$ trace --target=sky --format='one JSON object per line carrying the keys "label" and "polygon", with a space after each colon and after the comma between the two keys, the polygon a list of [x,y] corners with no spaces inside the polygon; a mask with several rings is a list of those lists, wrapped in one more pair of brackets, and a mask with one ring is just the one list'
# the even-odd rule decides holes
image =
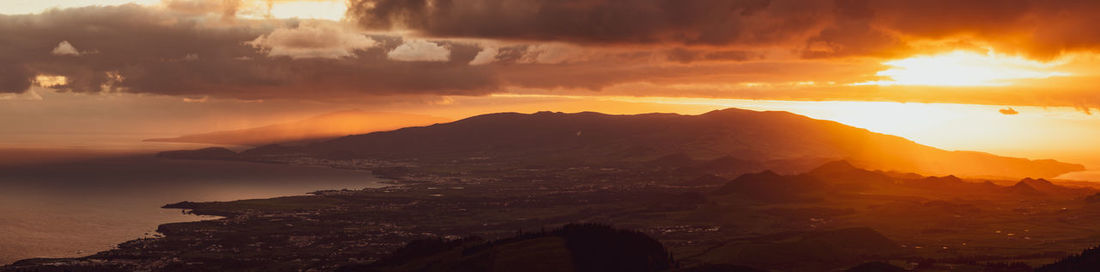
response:
{"label": "sky", "polygon": [[662,111],[694,114],[725,107],[788,111],[902,136],[940,148],[1082,162],[1100,167],[1100,118],[1092,113],[1099,108],[1100,52],[1100,2],[1080,0],[629,0],[341,0],[337,1],[239,0],[7,0],[0,7],[0,146],[72,145],[75,139],[98,139],[99,135],[166,136],[262,125],[347,109],[431,114],[452,119],[498,111],[595,111],[618,113]]}

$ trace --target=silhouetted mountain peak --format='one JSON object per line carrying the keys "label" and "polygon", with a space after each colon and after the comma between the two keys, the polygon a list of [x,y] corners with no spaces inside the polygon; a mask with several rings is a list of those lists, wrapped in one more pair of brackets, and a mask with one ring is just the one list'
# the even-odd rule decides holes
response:
{"label": "silhouetted mountain peak", "polygon": [[1092,194],[1096,190],[1089,188],[1073,187],[1069,187],[1056,184],[1045,179],[1038,179],[1026,178],[1021,180],[1011,187],[1014,190],[1021,192],[1029,192],[1034,191],[1043,194],[1053,196],[1060,196],[1083,197]]}
{"label": "silhouetted mountain peak", "polygon": [[728,117],[733,116],[756,115],[763,115],[782,116],[784,115],[793,117],[798,115],[783,111],[759,111],[736,108],[728,108],[724,109],[714,110],[703,114],[700,116],[715,117]]}
{"label": "silhouetted mountain peak", "polygon": [[784,176],[769,170],[761,171],[763,172],[744,174],[727,183],[713,192],[717,195],[737,194],[750,199],[768,202],[781,202],[815,200],[816,199],[807,195],[818,192],[824,187],[819,180],[811,176],[805,175],[792,175]]}
{"label": "silhouetted mountain peak", "polygon": [[834,161],[828,162],[812,170],[811,169],[811,173],[819,173],[823,174],[828,173],[858,173],[869,172],[869,171],[856,167],[846,160],[838,160]]}
{"label": "silhouetted mountain peak", "polygon": [[752,173],[744,174],[734,179],[732,182],[767,182],[781,179],[784,177],[771,170],[766,170],[756,173]]}
{"label": "silhouetted mountain peak", "polygon": [[953,175],[947,175],[949,176],[935,177],[936,176],[925,177],[923,180],[931,182],[946,183],[957,183],[964,182],[962,179],[957,177]]}
{"label": "silhouetted mountain peak", "polygon": [[1047,180],[1041,178],[1037,179],[1033,179],[1029,177],[1021,180],[1020,182],[1024,183],[1037,185],[1042,186],[1056,186],[1051,182]]}
{"label": "silhouetted mountain peak", "polygon": [[701,115],[706,116],[729,115],[738,114],[742,114],[758,112],[758,111],[747,110],[743,109],[735,108],[725,108],[727,109],[724,109],[712,110]]}
{"label": "silhouetted mountain peak", "polygon": [[1021,181],[1008,188],[1010,191],[1017,194],[1030,195],[1038,195],[1043,193],[1030,183],[1025,181]]}
{"label": "silhouetted mountain peak", "polygon": [[1035,189],[1039,191],[1046,192],[1058,191],[1063,190],[1067,188],[1054,184],[1051,182],[1044,179],[1038,179],[1026,178],[1017,182],[1016,186],[1027,186]]}
{"label": "silhouetted mountain peak", "polygon": [[766,170],[761,172],[744,174],[728,182],[720,188],[713,192],[716,194],[721,195],[733,193],[739,193],[748,194],[752,196],[754,192],[767,193],[780,193],[775,188],[780,188],[787,183],[782,176],[770,170]]}
{"label": "silhouetted mountain peak", "polygon": [[1014,184],[1012,187],[1020,187],[1035,188],[1031,186],[1030,183],[1024,180],[1021,180]]}

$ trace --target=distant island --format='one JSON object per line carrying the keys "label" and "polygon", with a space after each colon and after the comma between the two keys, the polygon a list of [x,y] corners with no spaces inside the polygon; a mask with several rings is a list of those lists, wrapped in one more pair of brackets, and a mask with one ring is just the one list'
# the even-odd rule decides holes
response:
{"label": "distant island", "polygon": [[[1050,160],[1033,160],[966,151],[947,151],[919,144],[900,137],[876,133],[830,121],[818,120],[786,112],[762,112],[730,108],[697,115],[662,114],[612,115],[591,112],[571,113],[542,112],[531,114],[508,113],[486,114],[448,123],[347,136],[301,145],[266,145],[242,152],[235,157],[242,160],[274,162],[302,162],[319,160],[351,162],[357,160],[380,160],[390,162],[453,161],[459,163],[507,162],[542,165],[634,164],[658,159],[691,161],[711,160],[718,164],[736,165],[756,171],[770,169],[788,173],[805,171],[826,161],[845,160],[862,168],[923,174],[1017,179],[1026,177],[1052,178],[1065,173],[1084,170],[1084,166]],[[168,157],[202,159],[194,154],[164,153]],[[210,159],[226,159],[233,156],[225,152],[216,152]]]}

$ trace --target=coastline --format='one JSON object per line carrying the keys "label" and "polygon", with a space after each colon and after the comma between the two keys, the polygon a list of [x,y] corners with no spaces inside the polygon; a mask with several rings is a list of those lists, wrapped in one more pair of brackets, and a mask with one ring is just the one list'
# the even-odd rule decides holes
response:
{"label": "coastline", "polygon": [[[184,201],[221,201],[303,195],[318,190],[388,186],[384,179],[378,178],[367,172],[306,166],[294,166],[244,162],[192,161],[165,160],[144,155],[92,159],[31,165],[0,167],[0,211],[11,220],[0,222],[0,242],[5,245],[0,257],[5,264],[37,256],[52,257],[79,257],[113,248],[124,242],[153,236],[161,224],[209,220],[211,219],[160,208],[163,204]],[[73,179],[81,179],[81,183],[72,183]]]}

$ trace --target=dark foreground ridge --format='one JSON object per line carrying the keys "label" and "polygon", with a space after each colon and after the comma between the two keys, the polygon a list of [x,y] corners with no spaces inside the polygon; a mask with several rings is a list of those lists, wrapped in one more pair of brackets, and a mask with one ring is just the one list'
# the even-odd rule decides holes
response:
{"label": "dark foreground ridge", "polygon": [[[348,136],[301,146],[269,145],[247,150],[235,156],[240,160],[294,163],[315,163],[319,161],[343,161],[335,164],[345,167],[361,167],[363,161],[382,160],[387,162],[507,164],[528,164],[584,166],[608,164],[649,162],[661,158],[687,160],[714,160],[727,166],[734,162],[763,165],[768,169],[801,172],[826,161],[845,160],[864,168],[935,175],[956,175],[970,177],[1054,177],[1067,172],[1084,170],[1084,166],[1048,160],[1033,160],[997,156],[980,152],[948,151],[918,144],[900,137],[876,133],[830,121],[818,120],[786,112],[762,112],[727,108],[699,115],[664,114],[612,115],[591,112],[569,113],[542,112],[531,114],[507,113],[486,114],[448,123]],[[161,155],[173,158],[200,159],[208,153],[210,159],[225,159],[233,156],[221,150],[202,150],[194,152],[174,152]]]}
{"label": "dark foreground ridge", "polygon": [[1073,255],[1060,260],[1057,262],[1040,267],[1037,271],[1042,272],[1061,272],[1084,271],[1100,271],[1100,246],[1085,250],[1079,254]]}
{"label": "dark foreground ridge", "polygon": [[422,271],[427,272],[466,271],[620,271],[627,272],[666,271],[674,268],[674,261],[666,249],[657,241],[643,233],[616,229],[609,226],[596,224],[570,224],[558,229],[546,232],[525,233],[512,237],[485,243],[475,237],[452,241],[433,239],[413,241],[376,263],[340,267],[336,271]]}
{"label": "dark foreground ridge", "polygon": [[[367,269],[378,271],[442,271],[490,266],[504,271],[535,270],[530,264],[545,263],[538,267],[599,267],[599,260],[622,259],[623,267],[669,271],[857,271],[893,267],[914,271],[1010,271],[1006,269],[1039,267],[1097,245],[1095,230],[1080,227],[1100,224],[1100,211],[1089,197],[1098,193],[1094,188],[1073,187],[1043,179],[979,180],[946,176],[934,177],[860,169],[844,161],[830,162],[800,174],[785,174],[769,171],[741,174],[747,166],[714,167],[712,160],[666,160],[668,167],[643,162],[642,166],[584,167],[527,166],[492,169],[451,165],[422,164],[379,168],[397,185],[383,188],[321,191],[311,195],[223,202],[181,202],[164,206],[202,215],[219,215],[221,219],[160,225],[158,230],[164,237],[127,241],[115,249],[80,258],[22,260],[0,271],[327,271]],[[1089,263],[1091,250],[1082,257],[1072,257],[1052,267]],[[614,224],[618,230],[596,225],[569,225],[580,223]],[[593,265],[580,256],[601,256]]]}

